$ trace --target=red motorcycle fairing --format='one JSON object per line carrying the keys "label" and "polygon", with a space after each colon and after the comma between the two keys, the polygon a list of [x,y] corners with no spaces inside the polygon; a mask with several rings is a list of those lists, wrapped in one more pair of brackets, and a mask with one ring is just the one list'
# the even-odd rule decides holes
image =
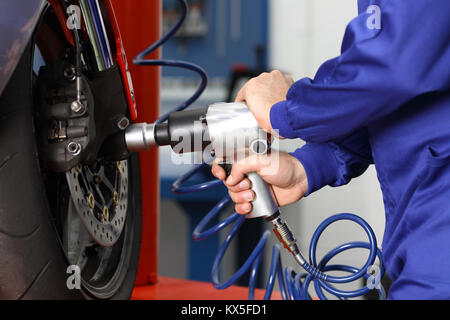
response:
{"label": "red motorcycle fairing", "polygon": [[133,84],[124,47],[120,31],[114,9],[113,4],[110,0],[105,1],[109,16],[109,17],[114,33],[116,48],[115,57],[120,69],[123,83],[131,118],[133,121],[137,120],[137,108]]}

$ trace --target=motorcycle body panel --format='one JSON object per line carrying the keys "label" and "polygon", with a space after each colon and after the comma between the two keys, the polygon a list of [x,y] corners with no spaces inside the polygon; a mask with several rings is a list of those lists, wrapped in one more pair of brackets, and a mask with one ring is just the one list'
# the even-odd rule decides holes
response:
{"label": "motorcycle body panel", "polygon": [[17,0],[11,1],[0,1],[0,94],[2,93],[15,69],[26,46],[42,14],[45,9],[47,4],[47,0]]}

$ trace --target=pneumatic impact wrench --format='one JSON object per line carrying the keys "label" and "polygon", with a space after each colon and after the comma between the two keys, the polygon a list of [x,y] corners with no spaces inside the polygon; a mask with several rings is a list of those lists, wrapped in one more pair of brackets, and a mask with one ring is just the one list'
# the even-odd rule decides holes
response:
{"label": "pneumatic impact wrench", "polygon": [[[171,146],[174,152],[181,153],[204,151],[209,147],[216,157],[222,161],[221,165],[229,175],[233,160],[249,154],[264,154],[270,151],[270,143],[267,138],[267,134],[260,128],[256,120],[245,103],[215,103],[206,108],[175,112],[170,115],[167,122],[150,124],[144,123],[131,124],[125,131],[124,141],[129,152],[140,152],[155,146]],[[249,219],[261,217],[272,223],[274,227],[273,231],[279,240],[301,266],[316,277],[325,280],[326,275],[310,266],[299,251],[295,238],[287,225],[279,216],[279,209],[273,197],[271,188],[256,172],[247,174],[256,197],[252,202],[252,211],[245,217]]]}

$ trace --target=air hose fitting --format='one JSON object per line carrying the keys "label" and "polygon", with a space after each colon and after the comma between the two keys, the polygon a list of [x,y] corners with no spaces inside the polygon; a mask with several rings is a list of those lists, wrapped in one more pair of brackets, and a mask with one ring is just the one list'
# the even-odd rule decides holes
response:
{"label": "air hose fitting", "polygon": [[283,222],[281,218],[277,218],[273,220],[272,221],[274,227],[273,231],[276,236],[281,243],[283,244],[284,248],[288,250],[291,254],[296,255],[300,253],[300,252],[297,245],[297,241],[294,237],[294,236],[286,222]]}
{"label": "air hose fitting", "polygon": [[320,280],[326,281],[327,275],[320,271],[315,268],[306,262],[306,259],[302,255],[297,245],[297,241],[294,236],[287,223],[280,218],[272,219],[272,222],[274,227],[273,231],[276,236],[280,242],[294,257],[297,263],[315,278],[322,279]]}

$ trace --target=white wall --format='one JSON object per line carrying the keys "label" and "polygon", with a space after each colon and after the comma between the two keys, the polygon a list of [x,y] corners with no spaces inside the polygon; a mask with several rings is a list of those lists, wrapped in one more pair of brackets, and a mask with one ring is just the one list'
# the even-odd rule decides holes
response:
{"label": "white wall", "polygon": [[[269,56],[270,66],[291,74],[295,80],[305,77],[313,77],[318,68],[324,61],[339,55],[341,43],[346,25],[353,18],[357,15],[357,0],[270,0],[270,9]],[[365,174],[358,178],[353,180],[349,185],[337,188],[326,187],[295,204],[282,209],[282,214],[290,224],[299,242],[301,248],[306,258],[308,255],[309,243],[313,233],[319,224],[330,215],[343,212],[355,213],[361,216],[371,225],[375,232],[380,247],[384,230],[384,209],[381,192],[374,167],[372,165]],[[338,222],[325,233],[318,246],[318,258],[331,249],[344,242],[363,240],[367,239],[362,231],[355,225],[349,222]],[[367,254],[363,249],[354,249],[332,262],[351,264],[359,268],[364,264]],[[303,144],[300,140],[281,142],[282,150],[291,151]],[[283,263],[298,268],[289,255],[283,254]],[[266,268],[268,264],[269,256],[266,260]]]}
{"label": "white wall", "polygon": [[295,78],[308,77],[313,77],[317,69],[325,60],[339,55],[341,41],[347,23],[357,15],[357,0],[270,0],[269,5],[269,64],[273,67],[291,73]]}

